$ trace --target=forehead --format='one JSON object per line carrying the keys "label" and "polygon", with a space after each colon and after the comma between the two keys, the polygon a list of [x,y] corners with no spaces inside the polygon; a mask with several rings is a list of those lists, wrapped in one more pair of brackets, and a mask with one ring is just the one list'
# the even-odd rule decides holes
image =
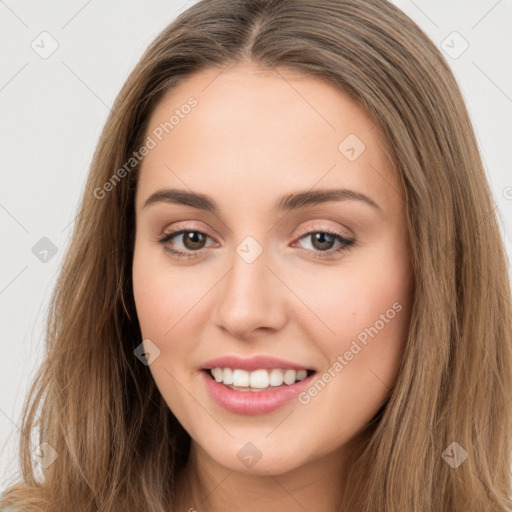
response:
{"label": "forehead", "polygon": [[138,209],[147,196],[157,188],[170,187],[186,188],[216,197],[222,206],[224,200],[248,200],[254,204],[271,205],[270,199],[295,190],[335,187],[355,188],[368,195],[396,201],[392,194],[402,194],[396,174],[386,154],[385,140],[379,128],[359,105],[331,84],[316,78],[283,68],[264,70],[253,64],[240,64],[223,69],[208,68],[193,75],[165,94],[152,113],[146,133],[156,143],[142,161],[137,192]]}

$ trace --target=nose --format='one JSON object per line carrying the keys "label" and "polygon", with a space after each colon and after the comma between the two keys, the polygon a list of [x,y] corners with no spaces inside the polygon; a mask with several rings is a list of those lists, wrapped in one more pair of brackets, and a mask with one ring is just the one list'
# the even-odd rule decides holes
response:
{"label": "nose", "polygon": [[281,329],[286,322],[286,302],[290,293],[276,275],[276,271],[270,268],[266,252],[264,251],[257,259],[251,262],[247,261],[237,253],[233,254],[232,267],[216,288],[216,293],[213,320],[219,328],[240,339],[252,337],[259,332],[267,335],[271,332]]}

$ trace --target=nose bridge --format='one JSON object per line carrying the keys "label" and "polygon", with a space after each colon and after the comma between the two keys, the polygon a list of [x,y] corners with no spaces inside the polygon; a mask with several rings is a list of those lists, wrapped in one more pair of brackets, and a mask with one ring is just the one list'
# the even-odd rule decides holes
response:
{"label": "nose bridge", "polygon": [[238,336],[243,336],[251,331],[262,327],[275,329],[281,326],[284,320],[283,290],[279,290],[279,283],[268,267],[270,263],[270,254],[252,237],[246,237],[235,249],[231,260],[232,264],[219,289],[216,305],[216,312],[215,319],[218,325],[223,327]]}

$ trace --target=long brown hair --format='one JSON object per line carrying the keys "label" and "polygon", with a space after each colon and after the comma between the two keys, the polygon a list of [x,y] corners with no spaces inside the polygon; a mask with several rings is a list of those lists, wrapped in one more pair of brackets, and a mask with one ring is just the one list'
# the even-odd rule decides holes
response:
{"label": "long brown hair", "polygon": [[[390,155],[403,184],[416,285],[408,341],[389,400],[368,428],[368,442],[353,461],[353,485],[347,486],[346,505],[359,512],[510,511],[510,480],[512,372],[511,298],[505,253],[492,199],[469,116],[455,78],[439,50],[412,20],[390,3],[380,0],[201,0],[179,16],[151,44],[127,80],[115,102],[95,153],[69,248],[52,299],[47,331],[47,353],[25,404],[20,449],[21,479],[4,493],[2,504],[24,511],[136,511],[167,512],[173,509],[173,482],[187,458],[190,439],[160,395],[148,369],[133,354],[142,340],[133,299],[131,268],[134,239],[134,201],[138,164],[122,173],[118,172],[142,145],[150,114],[164,93],[198,70],[249,60],[267,68],[286,67],[330,82],[365,108],[385,134]],[[30,440],[34,435],[58,456],[38,478]]]}

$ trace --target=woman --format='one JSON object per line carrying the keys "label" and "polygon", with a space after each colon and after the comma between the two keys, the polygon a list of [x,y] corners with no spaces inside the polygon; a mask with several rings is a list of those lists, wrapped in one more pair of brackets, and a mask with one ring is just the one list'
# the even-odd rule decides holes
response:
{"label": "woman", "polygon": [[[74,234],[54,296],[48,326],[48,353],[28,400],[23,431],[40,430],[37,455],[24,436],[21,445],[22,481],[5,492],[2,505],[22,510],[175,510],[456,511],[510,510],[510,401],[512,397],[511,308],[506,260],[491,197],[469,117],[452,72],[434,45],[411,20],[391,4],[373,0],[265,1],[202,0],[180,15],[150,46],[118,95],[95,154]],[[44,469],[38,480],[34,466]]]}

